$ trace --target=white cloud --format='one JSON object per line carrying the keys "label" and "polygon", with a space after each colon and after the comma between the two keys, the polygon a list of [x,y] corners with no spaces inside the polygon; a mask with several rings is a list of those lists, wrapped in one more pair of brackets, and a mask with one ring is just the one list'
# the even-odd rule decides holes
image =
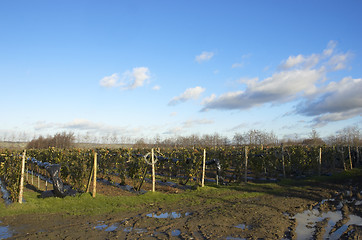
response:
{"label": "white cloud", "polygon": [[161,88],[159,85],[155,85],[152,89],[156,91],[160,90]]}
{"label": "white cloud", "polygon": [[236,82],[248,85],[252,85],[254,83],[258,82],[259,78],[257,77],[253,78],[249,78],[243,77],[241,78]]}
{"label": "white cloud", "polygon": [[299,56],[294,57],[296,56],[289,56],[288,58],[285,62],[283,66],[283,67],[289,69],[287,68],[291,68],[305,61],[305,59],[303,55],[297,55]]}
{"label": "white cloud", "polygon": [[328,43],[328,44],[326,49],[323,51],[323,55],[327,57],[332,55],[334,51],[335,47],[336,49],[337,42],[332,40]]}
{"label": "white cloud", "polygon": [[350,59],[351,55],[350,53],[344,53],[346,54],[341,54],[335,55],[331,57],[328,63],[334,72],[335,71],[341,70],[346,68],[347,62]]}
{"label": "white cloud", "polygon": [[362,79],[354,79],[350,77],[347,77],[338,82],[331,82],[326,86],[320,89],[318,96],[314,99],[305,101],[299,104],[296,108],[297,112],[300,114],[308,116],[314,116],[314,122],[319,124],[328,122],[333,121],[337,121],[351,118],[362,114]]}
{"label": "white cloud", "polygon": [[287,60],[281,65],[281,68],[286,70],[294,68],[301,68],[303,69],[315,67],[320,61],[321,60],[321,56],[318,54],[313,54],[309,56],[304,56],[300,54],[296,56],[289,56]]}
{"label": "white cloud", "polygon": [[99,130],[104,128],[104,125],[99,123],[94,123],[88,120],[84,119],[75,119],[72,121],[61,125],[62,128],[69,129],[86,130],[92,130],[97,129]]}
{"label": "white cloud", "polygon": [[118,83],[117,83],[119,79],[119,75],[116,73],[112,74],[111,76],[107,76],[101,79],[100,81],[100,85],[103,87],[116,87]]}
{"label": "white cloud", "polygon": [[205,51],[203,52],[199,55],[195,57],[195,60],[199,63],[210,60],[214,55],[214,53],[212,52],[207,52]]}
{"label": "white cloud", "polygon": [[336,71],[340,70],[345,69],[348,61],[351,58],[352,54],[348,52],[346,53],[336,53],[335,49],[337,44],[335,41],[330,41],[328,44],[326,49],[324,49],[322,54],[312,54],[308,56],[303,56],[305,55],[300,54],[296,56],[289,56],[287,60],[283,61],[281,65],[281,69],[287,70],[293,68],[297,68],[301,69],[312,68],[320,64],[324,66],[329,68],[329,70]]}
{"label": "white cloud", "polygon": [[150,73],[148,68],[146,67],[140,67],[136,68],[133,68],[131,76],[131,84],[125,89],[135,89],[135,88],[143,86],[146,80],[148,80],[150,77]]}
{"label": "white cloud", "polygon": [[247,89],[244,91],[237,91],[225,93],[218,97],[211,95],[211,97],[204,99],[202,103],[204,106],[203,111],[210,109],[246,109],[261,105],[265,103],[282,103],[294,99],[300,95],[308,95],[312,94],[317,90],[315,85],[318,80],[322,79],[323,75],[323,70],[314,70],[310,69],[302,70],[295,69],[297,70],[286,71],[273,74],[272,76],[261,81],[257,81],[257,78],[249,79],[242,79],[241,81],[247,85]]}
{"label": "white cloud", "polygon": [[243,91],[239,90],[225,93],[218,96],[213,94],[202,101],[203,108],[202,111],[206,111],[212,109],[227,110],[251,108],[265,104],[278,104],[293,101],[300,101],[293,113],[314,117],[313,121],[317,124],[325,124],[331,121],[337,121],[352,118],[362,114],[362,78],[356,79],[348,77],[336,82],[327,82],[329,73],[347,68],[347,63],[351,56],[351,53],[341,53],[336,51],[336,42],[331,40],[321,54],[314,53],[307,56],[300,54],[296,56],[290,56],[280,65],[279,70],[263,80],[256,78],[241,78],[238,82],[246,86]]}
{"label": "white cloud", "polygon": [[134,89],[143,86],[145,83],[150,77],[150,72],[148,68],[146,67],[136,67],[138,68],[133,68],[132,71],[126,71],[123,73],[121,78],[120,78],[118,73],[115,73],[110,76],[103,77],[100,81],[100,85],[103,87],[113,88],[114,87],[121,87],[121,89],[126,90]]}
{"label": "white cloud", "polygon": [[191,99],[195,99],[199,98],[201,94],[205,91],[205,88],[203,88],[199,86],[198,86],[194,88],[189,88],[184,91],[186,92],[184,92],[180,95],[171,99],[171,101],[167,104],[170,105],[175,105],[181,102],[184,102]]}

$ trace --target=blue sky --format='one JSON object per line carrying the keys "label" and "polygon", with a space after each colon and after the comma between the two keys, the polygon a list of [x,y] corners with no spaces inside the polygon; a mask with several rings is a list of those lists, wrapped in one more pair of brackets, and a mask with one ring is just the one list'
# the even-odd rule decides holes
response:
{"label": "blue sky", "polygon": [[25,134],[30,137],[65,131],[100,137],[110,135],[137,138],[168,137],[218,133],[228,137],[254,129],[275,133],[280,139],[292,136],[305,137],[314,129],[324,138],[348,126],[362,126],[362,1],[18,1],[9,1],[0,1],[0,103],[2,115],[0,119],[0,139],[6,139],[13,135]]}

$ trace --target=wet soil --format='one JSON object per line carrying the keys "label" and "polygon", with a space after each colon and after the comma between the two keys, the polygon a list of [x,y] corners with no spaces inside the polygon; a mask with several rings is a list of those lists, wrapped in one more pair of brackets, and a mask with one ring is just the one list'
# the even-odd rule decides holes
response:
{"label": "wet soil", "polygon": [[[327,202],[320,204],[323,199],[339,198],[347,200],[353,198],[361,198],[362,184],[361,178],[356,181],[350,181],[343,183],[323,183],[305,187],[301,190],[294,190],[299,188],[291,188],[287,191],[282,193],[274,193],[266,188],[264,195],[252,198],[234,198],[230,195],[230,200],[211,201],[202,198],[198,204],[192,204],[188,202],[173,204],[156,203],[143,206],[135,211],[115,213],[93,216],[81,216],[50,214],[42,214],[4,217],[0,218],[0,226],[11,226],[12,235],[9,239],[299,239],[295,232],[297,222],[291,217],[306,210],[311,210],[319,204],[320,209],[333,210],[336,206]],[[97,193],[113,196],[118,195],[128,196],[134,194],[109,185],[97,184]],[[351,225],[340,239],[360,239],[362,235],[361,227]],[[362,205],[354,204],[345,204],[343,214],[352,214],[362,217]],[[322,239],[324,228],[326,221],[316,224],[315,239]],[[166,192],[169,187],[157,189]],[[354,196],[347,191],[353,188]],[[175,194],[175,190],[171,189],[169,194]],[[144,188],[151,188],[146,182]],[[232,190],[229,194],[236,194]]]}

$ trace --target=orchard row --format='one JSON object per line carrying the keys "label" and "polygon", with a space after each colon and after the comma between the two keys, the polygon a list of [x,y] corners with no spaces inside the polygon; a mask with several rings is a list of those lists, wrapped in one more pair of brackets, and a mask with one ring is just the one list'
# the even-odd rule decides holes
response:
{"label": "orchard row", "polygon": [[[337,169],[346,170],[362,165],[361,148],[357,147],[339,146],[333,147],[323,146],[319,147],[299,146],[282,146],[276,147],[251,146],[206,148],[206,163],[207,169],[206,176],[210,179],[216,178],[222,183],[235,183],[253,179],[261,179],[265,180],[286,177],[299,177],[332,173]],[[92,171],[94,155],[97,152],[98,176],[106,179],[110,176],[118,176],[121,184],[131,181],[134,189],[140,190],[145,177],[150,174],[151,149],[133,149],[129,148],[111,149],[60,149],[51,148],[43,150],[26,150],[26,169],[46,175],[31,159],[61,165],[61,177],[63,181],[79,191],[85,191]],[[155,149],[155,172],[162,181],[175,181],[181,185],[190,184],[199,186],[202,172],[202,164],[204,157],[204,148],[199,148]],[[17,151],[0,150],[0,177],[3,183],[4,181],[13,201],[18,198],[21,169],[21,163],[23,152]]]}

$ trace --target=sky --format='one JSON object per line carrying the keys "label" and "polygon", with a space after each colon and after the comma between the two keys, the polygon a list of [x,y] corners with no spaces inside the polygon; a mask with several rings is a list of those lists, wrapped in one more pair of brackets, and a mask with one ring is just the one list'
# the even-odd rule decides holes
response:
{"label": "sky", "polygon": [[212,0],[188,1],[89,1],[39,1],[0,1],[0,138],[5,140],[21,134],[28,137],[51,135],[58,132],[72,132],[78,135],[109,136],[150,139],[156,137],[163,139],[194,134],[200,135],[217,133],[230,138],[236,133],[243,133],[253,129],[274,133],[280,138],[305,138],[314,128],[321,137],[327,137],[346,127],[355,126],[362,127],[362,1],[356,0],[339,1],[331,0],[216,1]]}

